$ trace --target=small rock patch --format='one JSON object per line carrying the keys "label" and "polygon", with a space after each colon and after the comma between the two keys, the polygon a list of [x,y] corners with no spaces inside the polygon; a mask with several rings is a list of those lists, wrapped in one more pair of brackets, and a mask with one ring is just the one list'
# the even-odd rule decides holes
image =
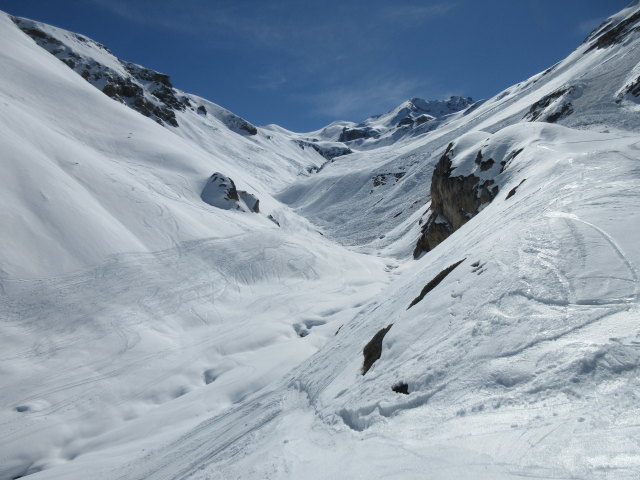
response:
{"label": "small rock patch", "polygon": [[408,388],[408,384],[404,382],[399,382],[392,387],[392,390],[397,393],[408,395],[409,393]]}
{"label": "small rock patch", "polygon": [[423,288],[421,292],[411,303],[407,309],[409,309],[418,303],[431,291],[440,284],[442,280],[449,274],[459,265],[466,259],[463,259],[451,265],[443,270],[439,273]]}
{"label": "small rock patch", "polygon": [[365,375],[374,363],[380,358],[382,350],[382,342],[385,336],[393,325],[392,323],[386,327],[378,331],[363,349],[363,353],[364,359],[362,369],[362,375]]}

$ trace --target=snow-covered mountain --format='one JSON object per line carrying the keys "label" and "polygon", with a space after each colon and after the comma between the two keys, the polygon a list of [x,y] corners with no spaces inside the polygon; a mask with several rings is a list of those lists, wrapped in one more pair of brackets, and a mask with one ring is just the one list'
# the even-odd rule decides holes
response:
{"label": "snow-covered mountain", "polygon": [[259,128],[214,103],[174,88],[167,76],[122,60],[91,39],[43,24],[0,14],[0,121],[2,224],[0,235],[0,478],[129,479],[359,478],[510,479],[523,478],[637,479],[640,468],[640,320],[638,275],[640,215],[640,4],[636,1],[598,27],[573,54],[547,70],[481,103],[455,96],[445,101],[409,100],[389,112],[358,123],[336,122],[316,132],[295,133],[274,125]]}
{"label": "snow-covered mountain", "polygon": [[401,138],[409,135],[414,136],[435,129],[441,122],[447,116],[470,107],[475,102],[470,98],[455,96],[443,101],[428,101],[418,98],[413,98],[404,102],[387,113],[371,117],[359,123],[343,121],[337,121],[319,130],[308,134],[313,138],[341,142],[351,146],[357,146],[359,150],[375,148],[395,142]]}

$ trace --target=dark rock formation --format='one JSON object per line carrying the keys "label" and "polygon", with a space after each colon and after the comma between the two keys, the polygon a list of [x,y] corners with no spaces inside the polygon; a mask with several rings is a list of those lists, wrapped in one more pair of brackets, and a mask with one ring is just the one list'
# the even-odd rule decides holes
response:
{"label": "dark rock formation", "polygon": [[269,216],[268,214],[268,219],[272,221],[274,223],[279,227],[281,226],[277,219],[270,214]]}
{"label": "dark rock formation", "polygon": [[446,268],[439,273],[430,281],[425,285],[420,293],[410,304],[407,308],[407,310],[409,309],[418,303],[430,292],[440,284],[445,277],[449,274],[466,259],[462,259]]}
{"label": "dark rock formation", "polygon": [[609,20],[596,29],[587,39],[587,41],[591,41],[595,39],[592,44],[585,52],[586,53],[596,49],[602,49],[621,42],[629,34],[640,29],[640,25],[637,24],[640,22],[640,12],[637,12],[632,15],[624,19],[614,26]]}
{"label": "dark rock formation", "polygon": [[201,199],[206,203],[215,207],[228,210],[233,210],[250,211],[255,213],[259,213],[259,199],[254,195],[242,190],[237,190],[236,186],[233,180],[219,172],[216,172],[210,177],[201,194]]}
{"label": "dark rock formation", "polygon": [[400,382],[392,386],[392,391],[396,392],[397,393],[408,395],[409,393],[408,388],[408,384],[404,382]]}
{"label": "dark rock formation", "polygon": [[[574,92],[574,87],[570,86],[552,92],[533,104],[522,119],[529,121],[545,121],[550,123],[554,123],[560,119],[565,117],[573,112],[573,108],[568,99],[570,95]],[[561,104],[557,106],[551,111],[547,111],[548,107],[562,97],[566,97]]]}
{"label": "dark rock formation", "polygon": [[236,186],[232,179],[216,171],[209,179],[201,194],[201,197],[204,202],[216,207],[226,209],[236,208],[240,199]]}
{"label": "dark rock formation", "polygon": [[430,192],[431,196],[431,214],[424,226],[413,254],[415,259],[424,251],[431,250],[478,213],[480,206],[491,201],[497,194],[499,189],[492,179],[481,181],[476,175],[462,176],[454,176],[452,167],[453,145],[451,142],[438,162],[433,173]]}
{"label": "dark rock formation", "polygon": [[339,140],[341,142],[346,142],[361,139],[372,138],[376,138],[380,135],[378,131],[370,127],[354,128],[344,127],[340,135]]}
{"label": "dark rock formation", "polygon": [[378,174],[372,178],[373,184],[374,187],[378,187],[384,185],[386,185],[389,180],[389,178],[395,183],[402,178],[405,174],[405,172],[390,172],[388,173],[384,173]]}
{"label": "dark rock formation", "polygon": [[515,195],[519,186],[523,184],[526,179],[523,179],[520,183],[509,191],[505,199],[506,200],[510,199],[511,197]]}
{"label": "dark rock formation", "polygon": [[380,358],[382,350],[382,342],[385,336],[393,325],[391,324],[377,332],[364,348],[363,351],[364,359],[362,369],[362,375],[365,375],[374,363]]}
{"label": "dark rock formation", "polygon": [[479,151],[476,157],[475,162],[475,163],[479,165],[481,171],[486,171],[491,169],[495,163],[493,159],[490,158],[486,160],[483,160],[483,156],[481,151]]}
{"label": "dark rock formation", "polygon": [[[343,145],[325,142],[326,143],[317,143],[313,141],[305,141],[301,140],[297,142],[299,146],[303,149],[307,148],[311,148],[315,150],[327,160],[332,160],[337,157],[347,155],[353,153],[351,149]],[[320,171],[316,167],[316,171]]]}
{"label": "dark rock formation", "polygon": [[414,119],[416,125],[420,125],[430,121],[434,119],[433,117],[429,115],[424,114],[419,116]]}
{"label": "dark rock formation", "polygon": [[[60,60],[94,86],[110,97],[124,104],[161,124],[166,124],[178,127],[175,111],[184,111],[190,104],[189,100],[174,89],[167,75],[118,59],[126,73],[118,72],[87,57],[83,57],[56,38],[41,30],[37,23],[26,19],[12,17],[13,22],[40,46]],[[74,34],[74,38],[84,43],[111,54],[110,50],[104,46],[88,38]]]}
{"label": "dark rock formation", "polygon": [[230,112],[228,112],[226,116],[222,119],[226,126],[237,133],[242,134],[256,135],[258,132],[257,127],[240,117]]}
{"label": "dark rock formation", "polygon": [[620,92],[616,97],[616,103],[621,103],[624,98],[628,95],[630,95],[636,98],[640,97],[640,76],[634,80],[625,85]]}
{"label": "dark rock formation", "polygon": [[501,168],[499,173],[503,173],[507,167],[508,167],[512,160],[520,154],[524,149],[525,148],[521,148],[513,151],[508,155],[506,159],[500,162]]}

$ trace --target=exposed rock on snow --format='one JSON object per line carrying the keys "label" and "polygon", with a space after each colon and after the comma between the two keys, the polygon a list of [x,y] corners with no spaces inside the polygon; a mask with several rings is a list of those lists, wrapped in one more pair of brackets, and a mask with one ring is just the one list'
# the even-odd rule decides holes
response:
{"label": "exposed rock on snow", "polygon": [[227,111],[227,113],[222,119],[229,129],[237,133],[241,134],[256,135],[258,132],[257,127],[252,124],[239,116]]}
{"label": "exposed rock on snow", "polygon": [[397,393],[408,395],[409,394],[408,385],[408,384],[404,382],[400,382],[392,386],[392,391],[396,392]]}
{"label": "exposed rock on snow", "polygon": [[[166,123],[174,127],[178,126],[175,114],[176,109],[181,111],[190,106],[188,98],[178,93],[173,87],[167,75],[118,59],[104,46],[84,36],[47,26],[23,18],[11,17],[17,26],[39,45],[62,61],[102,92],[161,124]],[[101,52],[104,57],[112,57],[112,62],[99,63],[85,53],[90,49]]]}
{"label": "exposed rock on snow", "polygon": [[267,218],[270,220],[279,227],[281,227],[280,223],[278,221],[273,215],[269,214]]}
{"label": "exposed rock on snow", "polygon": [[640,95],[640,75],[630,81],[620,90],[616,96],[616,103],[621,103],[625,99],[632,99],[632,101],[637,102]]}
{"label": "exposed rock on snow", "polygon": [[458,266],[466,259],[462,259],[446,268],[437,274],[432,280],[427,283],[420,293],[410,304],[407,308],[408,309],[412,307],[421,301],[422,301],[425,296],[435,288]]}
{"label": "exposed rock on snow", "polygon": [[237,190],[234,181],[230,178],[216,171],[209,179],[202,192],[201,197],[204,202],[215,207],[227,210],[235,209],[247,212],[250,211],[255,213],[259,213],[259,199],[254,195],[242,190]]}
{"label": "exposed rock on snow", "polygon": [[550,123],[554,123],[560,119],[565,117],[573,112],[573,106],[569,100],[575,95],[576,89],[572,85],[558,90],[544,97],[532,105],[529,111],[523,118],[528,121],[545,121]]}
{"label": "exposed rock on snow", "polygon": [[375,175],[377,176],[372,177],[373,185],[375,187],[386,185],[388,181],[398,182],[407,172],[390,172],[388,173],[382,173]]}
{"label": "exposed rock on snow", "polygon": [[523,179],[518,185],[514,187],[510,190],[505,198],[507,200],[514,196],[516,193],[519,186],[523,184],[526,179]]}
{"label": "exposed rock on snow", "polygon": [[378,331],[363,349],[363,353],[364,359],[362,369],[362,375],[365,375],[376,361],[380,358],[382,351],[382,343],[385,336],[394,324],[391,324],[386,327]]}
{"label": "exposed rock on snow", "polygon": [[380,135],[380,131],[370,127],[366,127],[354,128],[344,127],[337,141],[344,142],[348,142],[361,139],[376,138]]}
{"label": "exposed rock on snow", "polygon": [[[436,165],[432,178],[430,191],[431,199],[430,216],[422,229],[422,233],[414,251],[414,258],[418,257],[422,252],[432,250],[447,237],[477,214],[481,206],[491,201],[497,195],[499,188],[491,178],[482,179],[474,174],[462,175],[455,175],[455,169],[452,165],[452,159],[454,155],[454,144],[451,142]],[[479,161],[482,157],[482,152],[478,151],[474,160],[482,171],[490,170],[495,163],[494,159]]]}
{"label": "exposed rock on snow", "polygon": [[235,184],[232,179],[216,171],[209,179],[200,197],[207,203],[218,208],[227,209],[238,208],[238,203],[240,199]]}
{"label": "exposed rock on snow", "polygon": [[346,155],[353,153],[351,149],[340,143],[330,142],[307,141],[301,140],[298,143],[302,149],[311,148],[328,160],[332,160],[337,157]]}
{"label": "exposed rock on snow", "polygon": [[446,100],[426,100],[419,98],[413,98],[408,100],[386,113],[373,116],[357,124],[345,121],[336,136],[336,125],[332,125],[315,133],[323,138],[345,142],[356,142],[361,148],[371,146],[377,142],[386,139],[396,140],[407,135],[421,133],[435,128],[447,116],[465,109],[474,104],[474,100],[469,97],[453,96]]}
{"label": "exposed rock on snow", "polygon": [[588,37],[587,41],[592,41],[592,45],[587,49],[585,53],[593,50],[606,48],[614,44],[622,42],[627,35],[639,29],[638,22],[640,22],[640,12],[637,12],[618,22],[609,20],[599,27]]}

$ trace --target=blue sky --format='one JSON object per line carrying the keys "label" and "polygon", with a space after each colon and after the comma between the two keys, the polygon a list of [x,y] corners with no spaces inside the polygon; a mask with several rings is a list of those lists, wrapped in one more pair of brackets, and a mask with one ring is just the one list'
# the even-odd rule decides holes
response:
{"label": "blue sky", "polygon": [[107,45],[119,57],[169,74],[175,86],[215,102],[257,124],[276,123],[296,131],[310,131],[338,119],[358,121],[370,115],[384,112],[409,97],[442,98],[455,94],[484,99],[554,64],[573,50],[595,26],[610,15],[625,7],[631,0],[334,0],[318,1],[306,0],[0,0],[1,10],[79,32]]}

